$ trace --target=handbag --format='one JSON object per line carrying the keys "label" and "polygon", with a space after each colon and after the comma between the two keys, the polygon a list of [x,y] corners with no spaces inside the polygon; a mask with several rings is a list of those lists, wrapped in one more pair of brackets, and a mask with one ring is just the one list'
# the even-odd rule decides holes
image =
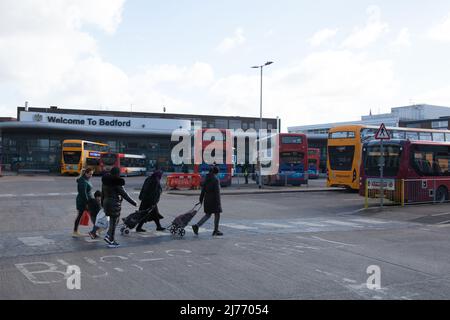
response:
{"label": "handbag", "polygon": [[89,225],[90,217],[88,216],[90,216],[88,211],[86,210],[84,210],[82,216],[80,220],[80,225],[87,226]]}
{"label": "handbag", "polygon": [[103,209],[101,209],[98,213],[96,218],[95,225],[96,226],[99,228],[106,229],[108,229],[109,225],[110,217],[106,215]]}

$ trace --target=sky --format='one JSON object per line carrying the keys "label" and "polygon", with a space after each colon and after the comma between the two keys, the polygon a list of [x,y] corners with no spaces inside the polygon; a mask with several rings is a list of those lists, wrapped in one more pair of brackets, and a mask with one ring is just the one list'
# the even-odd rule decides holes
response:
{"label": "sky", "polygon": [[16,108],[28,101],[30,107],[57,106],[61,108],[156,112],[181,113],[259,117],[260,93],[260,71],[250,67],[274,61],[263,69],[263,117],[280,117],[283,132],[290,126],[357,120],[363,115],[390,112],[389,108],[422,103],[450,106],[450,1],[390,0],[386,1],[344,0],[337,1],[267,0],[177,0],[0,0],[0,117],[16,117]]}

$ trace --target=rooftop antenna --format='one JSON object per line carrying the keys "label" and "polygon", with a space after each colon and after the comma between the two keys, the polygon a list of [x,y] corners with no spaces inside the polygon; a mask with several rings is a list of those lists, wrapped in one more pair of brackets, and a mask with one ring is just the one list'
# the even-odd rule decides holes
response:
{"label": "rooftop antenna", "polygon": [[28,101],[25,101],[25,111],[28,111]]}
{"label": "rooftop antenna", "polygon": [[166,107],[164,105],[163,107],[163,111],[165,114],[166,110]]}

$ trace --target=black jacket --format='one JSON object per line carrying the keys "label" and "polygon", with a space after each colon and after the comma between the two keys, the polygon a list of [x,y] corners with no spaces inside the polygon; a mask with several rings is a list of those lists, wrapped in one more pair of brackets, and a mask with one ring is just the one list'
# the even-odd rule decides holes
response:
{"label": "black jacket", "polygon": [[221,213],[222,211],[220,195],[220,184],[218,179],[213,173],[209,173],[206,177],[202,188],[199,201],[203,204],[204,212],[208,214],[217,213]]}
{"label": "black jacket", "polygon": [[141,201],[140,205],[139,210],[145,210],[150,208],[155,205],[156,207],[151,213],[147,220],[148,221],[163,219],[163,216],[160,214],[158,209],[156,205],[159,202],[162,191],[162,188],[159,179],[157,179],[153,176],[149,176],[145,181],[141,189],[139,197]]}
{"label": "black jacket", "polygon": [[134,206],[136,206],[136,202],[130,197],[124,189],[125,181],[123,178],[117,177],[108,174],[102,177],[102,205],[107,216],[116,217],[120,216],[121,207],[121,203],[123,199],[124,199]]}
{"label": "black jacket", "polygon": [[149,176],[145,181],[141,189],[140,194],[138,199],[142,201],[141,205],[145,208],[148,208],[158,203],[162,192],[162,188],[159,180],[153,176]]}

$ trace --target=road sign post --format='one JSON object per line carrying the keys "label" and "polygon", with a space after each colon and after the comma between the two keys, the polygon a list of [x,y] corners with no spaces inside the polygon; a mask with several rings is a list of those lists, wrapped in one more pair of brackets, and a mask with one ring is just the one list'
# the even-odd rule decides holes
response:
{"label": "road sign post", "polygon": [[380,156],[379,160],[380,174],[380,207],[383,207],[384,197],[384,183],[383,178],[385,161],[384,154],[384,150],[383,141],[385,140],[389,140],[390,136],[384,124],[385,123],[382,123],[379,128],[375,135],[375,139],[380,140]]}

